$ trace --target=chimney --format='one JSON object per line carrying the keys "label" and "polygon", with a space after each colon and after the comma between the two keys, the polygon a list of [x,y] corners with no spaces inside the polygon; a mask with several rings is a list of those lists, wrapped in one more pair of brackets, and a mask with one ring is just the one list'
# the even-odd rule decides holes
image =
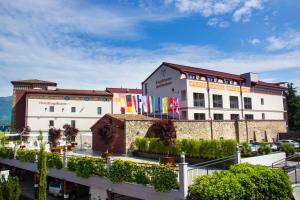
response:
{"label": "chimney", "polygon": [[250,86],[252,82],[258,82],[258,77],[256,73],[252,72],[247,72],[249,73],[241,74],[240,76],[245,79],[246,85]]}

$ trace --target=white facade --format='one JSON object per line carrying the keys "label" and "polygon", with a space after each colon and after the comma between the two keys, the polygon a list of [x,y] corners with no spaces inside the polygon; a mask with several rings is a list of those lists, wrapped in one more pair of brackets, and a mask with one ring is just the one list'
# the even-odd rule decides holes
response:
{"label": "white facade", "polygon": [[[171,67],[167,64],[163,64],[142,83],[144,95],[158,96],[177,97],[180,101],[180,119],[186,119],[190,120],[199,119],[195,114],[201,114],[201,120],[219,119],[214,114],[221,114],[223,118],[219,120],[232,120],[233,118],[232,114],[238,115],[238,119],[248,119],[253,117],[254,120],[285,120],[284,100],[283,91],[284,89],[274,84],[274,87],[270,87],[262,84],[255,84],[255,88],[251,83],[252,80],[248,80],[242,79],[244,75],[227,75],[238,79],[238,80],[223,78],[216,72],[212,72],[208,69],[209,73],[215,73],[219,77],[210,75],[198,73],[193,69],[188,68],[188,70],[194,71],[190,73],[185,71],[187,66],[183,66],[183,69],[179,69]],[[215,107],[213,97],[215,95],[221,95],[222,101],[222,106]],[[230,107],[230,95],[238,99],[236,108]],[[201,95],[201,106],[194,104],[194,94]],[[251,98],[251,108],[249,109],[245,108],[245,97]],[[257,75],[250,73],[249,77],[257,79]],[[250,82],[248,86],[245,82]],[[225,79],[228,84],[225,84]],[[207,71],[200,69],[205,72]]]}

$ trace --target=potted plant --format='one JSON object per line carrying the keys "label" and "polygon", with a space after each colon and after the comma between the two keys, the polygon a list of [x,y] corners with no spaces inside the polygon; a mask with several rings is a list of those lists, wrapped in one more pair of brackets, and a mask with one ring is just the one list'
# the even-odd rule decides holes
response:
{"label": "potted plant", "polygon": [[166,164],[170,164],[171,166],[175,166],[176,157],[174,156],[170,156],[169,153],[169,148],[175,146],[176,142],[176,128],[172,120],[160,120],[160,121],[153,122],[155,123],[151,126],[151,130],[154,137],[156,137],[160,138],[160,139],[166,147],[167,151],[165,152],[166,154],[160,157],[160,163]]}
{"label": "potted plant", "polygon": [[72,142],[75,142],[76,137],[79,131],[78,130],[78,129],[68,124],[66,124],[63,126],[64,130],[64,134],[66,138],[67,148],[67,150],[70,150],[68,151],[72,150],[72,145],[71,147]]}
{"label": "potted plant", "polygon": [[62,153],[61,152],[61,148],[59,148],[57,147],[59,143],[59,139],[61,138],[61,130],[59,129],[54,128],[50,128],[49,131],[49,139],[52,145],[52,152]]}
{"label": "potted plant", "polygon": [[106,146],[106,151],[102,153],[102,157],[105,158],[112,155],[112,151],[113,145],[115,141],[116,137],[114,133],[113,134],[113,129],[112,124],[108,123],[106,123],[101,127],[99,128],[98,133],[99,136],[102,141]]}

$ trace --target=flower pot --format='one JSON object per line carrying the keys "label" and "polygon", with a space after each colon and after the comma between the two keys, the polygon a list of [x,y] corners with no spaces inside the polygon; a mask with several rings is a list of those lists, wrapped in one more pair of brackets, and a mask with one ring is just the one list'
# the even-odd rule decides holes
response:
{"label": "flower pot", "polygon": [[161,164],[168,164],[172,167],[175,167],[176,165],[176,157],[174,156],[161,156],[160,159],[159,158]]}

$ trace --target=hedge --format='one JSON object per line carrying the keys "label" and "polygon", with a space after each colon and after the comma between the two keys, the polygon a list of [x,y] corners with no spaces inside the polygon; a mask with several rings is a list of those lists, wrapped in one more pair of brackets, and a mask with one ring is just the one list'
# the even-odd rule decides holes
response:
{"label": "hedge", "polygon": [[93,175],[104,176],[106,175],[105,161],[103,158],[83,157],[72,157],[68,159],[68,169],[71,171],[75,171],[78,177],[79,176],[84,178],[88,178]]}
{"label": "hedge", "polygon": [[0,157],[6,159],[13,159],[14,157],[14,153],[12,148],[6,147],[0,147]]}
{"label": "hedge", "polygon": [[154,186],[155,191],[163,192],[167,192],[178,187],[177,179],[177,175],[170,166],[166,165],[156,164],[141,163],[137,163],[130,161],[122,160],[118,159],[113,161],[112,165],[109,171],[108,178],[114,183],[129,182],[141,184],[145,185],[149,184]]}
{"label": "hedge", "polygon": [[4,178],[0,178],[0,200],[19,200],[21,192],[20,185],[18,177],[14,177],[8,176],[8,178],[6,181]]}
{"label": "hedge", "polygon": [[162,154],[166,154],[167,151],[169,154],[179,156],[181,152],[185,152],[187,157],[193,157],[207,159],[214,159],[226,157],[234,155],[235,150],[236,146],[236,140],[227,139],[221,140],[207,140],[185,139],[176,140],[176,145],[173,147],[166,147],[163,143],[159,138],[143,138],[139,137],[135,139],[136,151],[149,153]]}
{"label": "hedge", "polygon": [[[37,150],[21,149],[19,149],[17,150],[16,159],[22,162],[26,162],[33,163],[36,161]],[[61,169],[63,166],[63,162],[60,156],[60,154],[51,152],[45,152],[45,153],[47,157],[47,167],[51,168],[56,167],[54,168]]]}
{"label": "hedge", "polygon": [[211,200],[216,199],[225,200],[232,200],[247,199],[251,200],[260,199],[269,199],[286,200],[290,198],[292,194],[292,190],[291,183],[287,174],[285,174],[283,170],[279,169],[272,169],[264,166],[258,165],[253,165],[246,163],[242,163],[230,167],[229,171],[217,172],[210,176],[202,176],[197,178],[194,183],[189,188],[188,200]]}

